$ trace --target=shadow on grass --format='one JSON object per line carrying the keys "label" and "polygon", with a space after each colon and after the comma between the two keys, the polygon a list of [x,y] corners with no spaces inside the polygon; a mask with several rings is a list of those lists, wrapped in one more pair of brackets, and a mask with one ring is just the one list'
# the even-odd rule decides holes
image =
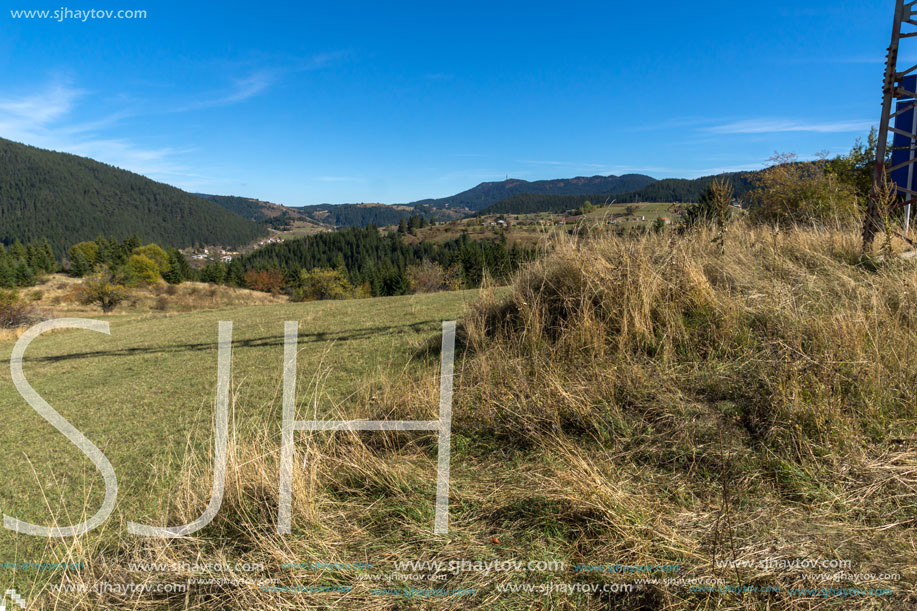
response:
{"label": "shadow on grass", "polygon": [[[175,354],[184,352],[211,351],[216,349],[216,338],[211,342],[184,343],[155,347],[133,347],[110,350],[103,350],[38,357],[25,357],[23,362],[45,362],[54,363],[78,359],[159,354]],[[422,332],[432,325],[441,322],[437,320],[427,320],[400,325],[380,326],[328,332],[299,333],[299,344],[306,344],[333,341],[352,341],[369,338],[376,335],[403,329],[409,329],[415,332]],[[284,342],[283,333],[264,337],[233,340],[233,349],[246,348],[258,348],[282,346]]]}

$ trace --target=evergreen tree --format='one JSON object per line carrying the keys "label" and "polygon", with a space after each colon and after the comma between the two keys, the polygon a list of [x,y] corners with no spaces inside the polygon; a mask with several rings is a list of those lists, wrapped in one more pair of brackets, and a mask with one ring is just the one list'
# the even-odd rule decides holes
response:
{"label": "evergreen tree", "polygon": [[26,248],[19,239],[16,239],[12,246],[10,247],[9,252],[9,256],[13,259],[20,259],[25,260],[27,257],[27,252]]}
{"label": "evergreen tree", "polygon": [[5,288],[13,288],[17,287],[17,281],[15,271],[8,261],[2,260],[0,263],[0,287]]}
{"label": "evergreen tree", "polygon": [[168,267],[167,271],[163,274],[163,278],[170,284],[179,284],[184,281],[189,279],[194,274],[181,252],[173,248],[167,249]]}
{"label": "evergreen tree", "polygon": [[233,258],[228,267],[226,277],[226,283],[233,286],[240,287],[244,286],[244,277],[245,269],[241,260],[238,258]]}
{"label": "evergreen tree", "polygon": [[213,262],[203,268],[200,272],[200,280],[203,282],[208,282],[216,284],[221,284],[224,282],[226,275],[226,268],[221,263]]}
{"label": "evergreen tree", "polygon": [[15,273],[15,279],[16,285],[21,287],[34,285],[35,281],[35,275],[33,270],[28,265],[25,259],[20,259],[16,265],[14,273]]}

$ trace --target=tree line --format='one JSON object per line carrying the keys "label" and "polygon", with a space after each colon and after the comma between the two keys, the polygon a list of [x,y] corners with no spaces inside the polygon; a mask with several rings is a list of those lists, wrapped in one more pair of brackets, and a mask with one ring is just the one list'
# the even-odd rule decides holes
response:
{"label": "tree line", "polygon": [[435,266],[442,271],[444,288],[471,288],[479,286],[486,274],[499,281],[506,280],[523,263],[535,258],[535,249],[508,245],[504,235],[493,241],[473,241],[465,233],[452,240],[439,244],[424,242],[409,244],[401,238],[415,226],[420,227],[422,216],[413,221],[406,221],[403,230],[384,234],[374,225],[364,228],[350,228],[271,245],[228,263],[225,272],[230,283],[245,282],[245,274],[275,272],[281,276],[285,287],[302,287],[304,274],[325,269],[335,270],[352,287],[359,287],[368,296],[384,296],[405,294],[412,290],[412,273],[416,281],[420,273],[417,266],[430,270]]}
{"label": "tree line", "polygon": [[86,301],[113,308],[126,288],[165,281],[174,284],[190,280],[285,294],[296,300],[329,299],[397,295],[478,287],[486,276],[503,282],[525,262],[535,258],[535,249],[508,245],[504,235],[493,241],[473,241],[465,234],[442,244],[423,242],[409,245],[402,237],[427,223],[420,216],[405,222],[403,231],[383,233],[374,225],[318,234],[269,246],[228,262],[211,261],[200,269],[194,270],[179,250],[144,243],[136,236],[121,240],[103,236],[76,244],[68,249],[67,272],[76,277],[87,277],[85,283]]}
{"label": "tree line", "polygon": [[0,242],[0,288],[15,288],[31,286],[35,284],[37,278],[43,274],[56,272],[59,266],[52,249],[47,239],[26,244],[18,240],[14,241],[8,249]]}

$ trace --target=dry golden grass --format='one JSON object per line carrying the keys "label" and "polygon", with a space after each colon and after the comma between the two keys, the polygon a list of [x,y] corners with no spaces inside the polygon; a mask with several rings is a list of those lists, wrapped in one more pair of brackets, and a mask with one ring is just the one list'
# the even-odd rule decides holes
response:
{"label": "dry golden grass", "polygon": [[[188,312],[236,306],[263,305],[285,303],[289,300],[284,296],[237,288],[197,282],[185,282],[179,285],[171,285],[164,283],[131,288],[129,297],[114,310],[113,314],[152,312]],[[102,316],[100,308],[79,304],[74,293],[82,280],[61,274],[47,276],[39,285],[20,290],[21,297],[54,317],[80,315]]]}
{"label": "dry golden grass", "polygon": [[[435,438],[421,433],[298,434],[294,476],[293,534],[277,536],[278,430],[235,430],[224,507],[202,536],[178,540],[125,539],[118,550],[90,550],[93,560],[74,579],[121,582],[163,577],[125,572],[125,558],[156,562],[232,559],[265,563],[265,576],[287,586],[336,585],[354,587],[346,595],[264,592],[257,584],[196,586],[187,595],[101,599],[118,608],[315,608],[800,609],[901,609],[917,607],[917,436],[917,336],[914,332],[917,268],[913,262],[876,263],[859,257],[856,231],[815,229],[781,231],[741,224],[729,228],[723,253],[709,232],[582,240],[558,235],[552,254],[518,274],[507,297],[485,296],[460,328],[453,430],[451,525],[449,536],[432,536]],[[372,595],[368,588],[414,584],[361,582],[353,573],[283,570],[286,562],[370,562],[391,572],[393,560],[496,559],[565,560],[568,569],[553,573],[461,573],[421,587],[476,588],[476,596],[419,601]],[[630,583],[649,576],[576,572],[575,564],[679,564],[678,578],[717,578],[732,586],[780,587],[772,594],[693,592],[685,585],[648,584],[626,595],[535,597],[497,592],[498,583]],[[437,393],[436,349],[418,345],[417,357],[430,364],[426,379],[374,380],[364,398],[373,418],[427,419],[434,416]],[[835,571],[716,566],[717,561],[806,558],[852,561],[848,573],[899,573],[901,579],[819,581],[812,573]],[[189,461],[165,522],[182,523],[198,516],[210,495],[209,458]],[[838,598],[788,594],[788,588],[892,588],[894,595]],[[58,608],[90,607],[86,596],[58,595],[43,602]],[[320,398],[320,380],[302,380],[314,395]],[[74,540],[74,557],[88,557]]]}

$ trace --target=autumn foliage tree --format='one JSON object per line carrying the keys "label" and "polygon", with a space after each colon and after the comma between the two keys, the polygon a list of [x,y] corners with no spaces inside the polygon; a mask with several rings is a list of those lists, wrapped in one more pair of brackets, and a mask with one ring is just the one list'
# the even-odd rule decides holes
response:
{"label": "autumn foliage tree", "polygon": [[272,269],[270,270],[263,270],[259,271],[251,270],[244,274],[243,279],[246,287],[253,290],[278,294],[284,287],[284,278],[283,274],[280,270]]}

